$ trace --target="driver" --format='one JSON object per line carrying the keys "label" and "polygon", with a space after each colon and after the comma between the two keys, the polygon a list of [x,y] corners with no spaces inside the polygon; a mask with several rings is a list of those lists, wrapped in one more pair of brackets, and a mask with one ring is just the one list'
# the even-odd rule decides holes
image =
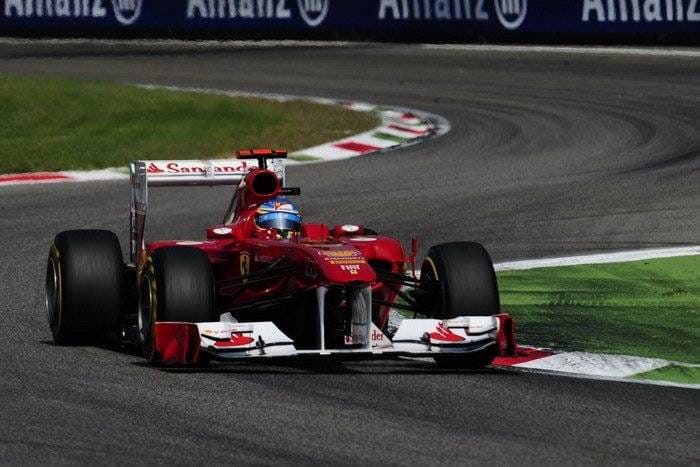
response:
{"label": "driver", "polygon": [[283,239],[288,239],[299,235],[301,229],[302,219],[296,206],[289,200],[283,197],[275,197],[261,204],[256,212],[255,221],[258,228],[265,229],[275,229],[278,236]]}

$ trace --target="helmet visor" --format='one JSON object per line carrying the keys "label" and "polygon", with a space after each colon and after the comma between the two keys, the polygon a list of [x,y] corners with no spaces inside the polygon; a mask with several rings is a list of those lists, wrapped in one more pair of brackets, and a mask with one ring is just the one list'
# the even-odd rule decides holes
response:
{"label": "helmet visor", "polygon": [[291,213],[275,212],[263,214],[258,216],[256,222],[259,227],[267,229],[276,229],[282,233],[286,233],[289,231],[299,232],[301,228],[301,218],[299,215]]}

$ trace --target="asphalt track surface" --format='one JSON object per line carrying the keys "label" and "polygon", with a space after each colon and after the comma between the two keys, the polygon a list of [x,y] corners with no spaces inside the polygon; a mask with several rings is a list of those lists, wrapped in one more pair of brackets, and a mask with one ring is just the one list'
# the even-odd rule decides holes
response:
{"label": "asphalt track surface", "polygon": [[[700,59],[536,53],[504,53],[423,49],[415,46],[295,47],[243,48],[182,46],[1,44],[0,73],[43,74],[161,84],[349,98],[412,107],[437,113],[452,121],[450,134],[411,148],[372,157],[289,169],[289,182],[303,186],[302,208],[307,220],[363,223],[406,240],[413,234],[426,244],[467,238],[484,242],[497,261],[647,246],[699,243],[700,193]],[[376,362],[338,365],[234,365],[199,371],[147,369],[137,355],[94,347],[73,348],[52,346],[43,305],[44,262],[50,238],[60,230],[84,227],[112,228],[125,240],[128,220],[126,183],[42,185],[0,188],[1,313],[0,342],[0,460],[6,462],[191,464],[195,463],[480,464],[699,464],[700,398],[694,390],[493,370],[472,373],[442,372],[423,362]],[[151,237],[201,237],[204,225],[218,221],[226,202],[226,189],[164,189],[152,195]]]}

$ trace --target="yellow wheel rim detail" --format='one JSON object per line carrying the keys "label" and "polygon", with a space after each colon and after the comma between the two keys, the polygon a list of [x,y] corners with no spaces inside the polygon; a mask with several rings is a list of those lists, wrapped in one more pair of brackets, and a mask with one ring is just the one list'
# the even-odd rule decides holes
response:
{"label": "yellow wheel rim detail", "polygon": [[439,280],[439,279],[436,267],[432,259],[428,256],[423,260],[428,263],[433,271],[434,279],[435,280]]}

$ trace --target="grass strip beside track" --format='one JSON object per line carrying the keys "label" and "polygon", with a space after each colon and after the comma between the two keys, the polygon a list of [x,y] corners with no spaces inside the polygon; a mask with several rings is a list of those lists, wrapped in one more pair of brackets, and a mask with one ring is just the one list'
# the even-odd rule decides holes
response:
{"label": "grass strip beside track", "polygon": [[676,383],[693,384],[700,384],[700,367],[694,366],[687,366],[672,364],[661,368],[647,372],[634,375],[631,379],[637,379],[663,381],[668,381]]}
{"label": "grass strip beside track", "polygon": [[301,101],[277,102],[254,98],[235,98],[204,94],[145,89],[116,83],[33,77],[2,76],[0,80],[0,156],[0,173],[11,173],[76,169],[95,169],[122,166],[135,159],[189,159],[231,155],[236,149],[255,147],[285,148],[291,151],[332,141],[376,127],[380,120],[375,114],[351,111],[338,106],[323,105]]}
{"label": "grass strip beside track", "polygon": [[516,317],[518,340],[523,343],[562,350],[573,350],[652,357],[700,364],[700,255],[618,263],[585,265],[498,272],[502,308]]}

